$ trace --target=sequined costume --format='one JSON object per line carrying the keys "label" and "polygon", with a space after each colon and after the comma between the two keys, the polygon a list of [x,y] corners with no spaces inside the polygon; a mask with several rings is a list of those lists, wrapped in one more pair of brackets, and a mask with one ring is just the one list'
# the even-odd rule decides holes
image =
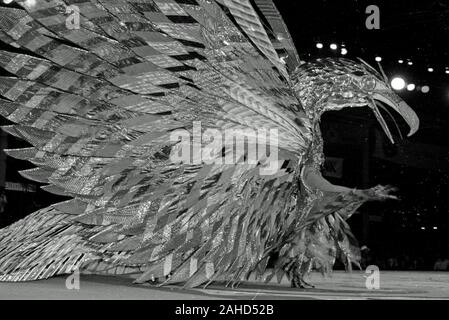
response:
{"label": "sequined costume", "polygon": [[[8,133],[30,142],[31,148],[5,150],[12,157],[31,161],[37,168],[20,172],[26,178],[46,184],[44,190],[73,199],[38,211],[0,231],[0,281],[23,281],[41,279],[73,272],[116,275],[133,275],[137,283],[156,281],[161,284],[179,283],[189,288],[217,281],[236,284],[253,274],[259,279],[287,275],[295,287],[305,287],[304,275],[313,268],[329,272],[337,258],[349,265],[358,261],[359,253],[346,221],[363,202],[392,198],[388,187],[358,190],[332,185],[323,178],[320,171],[324,158],[319,123],[323,112],[350,107],[370,107],[387,134],[392,137],[379,111],[384,104],[401,114],[414,134],[420,125],[417,116],[391,89],[381,74],[363,62],[340,59],[324,59],[305,63],[300,60],[284,22],[271,0],[18,0],[18,8],[0,8],[0,39],[13,49],[0,52],[0,66],[12,75],[0,78],[0,114],[16,124],[2,128]],[[265,144],[276,147],[276,158],[267,153],[255,162],[248,161],[248,151],[237,152],[234,161],[173,161],[173,156],[183,150],[186,140],[173,140],[173,132],[190,132],[200,150],[207,150],[208,160],[222,160],[235,148],[229,139],[218,148],[203,138],[207,130],[222,132],[231,129],[243,134],[262,129],[277,131],[277,139],[267,138]],[[267,272],[268,260],[277,256],[273,273]],[[265,168],[276,168],[267,174]]]}

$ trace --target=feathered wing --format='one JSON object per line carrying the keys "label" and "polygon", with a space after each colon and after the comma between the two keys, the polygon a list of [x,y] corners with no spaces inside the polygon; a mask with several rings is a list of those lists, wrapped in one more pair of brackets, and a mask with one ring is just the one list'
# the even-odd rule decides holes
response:
{"label": "feathered wing", "polygon": [[[45,190],[74,198],[35,213],[0,232],[0,279],[11,281],[34,280],[70,272],[77,268],[89,272],[115,274],[139,273],[138,282],[171,275],[170,281],[187,281],[186,285],[194,286],[222,277],[237,281],[256,266],[271,242],[277,241],[295,220],[293,214],[297,199],[297,170],[310,138],[310,123],[290,87],[288,71],[299,62],[287,30],[270,1],[258,0],[259,10],[266,13],[270,26],[266,26],[248,0],[160,0],[106,0],[42,0],[37,2],[17,1],[24,9],[1,8],[0,17],[0,39],[10,45],[21,49],[20,53],[0,52],[0,65],[12,75],[0,80],[1,114],[16,124],[3,128],[9,133],[29,141],[33,147],[7,151],[11,156],[32,161],[38,168],[21,172],[27,178],[47,184]],[[173,139],[174,132],[185,129],[195,137],[194,123],[201,123],[202,129],[233,130],[249,133],[261,128],[278,130],[278,162],[266,157],[253,164],[248,163],[246,153],[238,153],[234,163],[173,162],[170,155],[183,150],[185,142]],[[229,141],[223,148],[209,147],[208,152],[215,159],[222,159],[233,150]],[[79,30],[66,27],[67,13],[73,12],[75,6],[80,11]],[[268,175],[263,173],[264,168],[274,164],[278,169]],[[278,56],[281,50],[291,53],[286,63]],[[276,40],[267,34],[273,30],[283,35]]]}

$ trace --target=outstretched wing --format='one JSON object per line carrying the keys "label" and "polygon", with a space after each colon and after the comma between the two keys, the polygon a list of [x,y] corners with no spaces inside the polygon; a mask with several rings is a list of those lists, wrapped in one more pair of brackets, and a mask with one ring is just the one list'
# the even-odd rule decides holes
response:
{"label": "outstretched wing", "polygon": [[[140,273],[139,281],[171,275],[170,281],[189,279],[187,285],[194,286],[222,276],[238,280],[258,262],[270,242],[281,234],[293,220],[291,216],[297,193],[295,176],[310,137],[310,123],[290,87],[289,70],[299,61],[286,30],[270,1],[257,0],[258,10],[247,0],[85,0],[53,0],[16,1],[24,9],[0,8],[0,39],[15,48],[20,48],[20,53],[0,52],[0,65],[12,75],[0,79],[1,114],[17,124],[3,128],[9,133],[29,141],[33,147],[7,151],[13,157],[30,160],[38,168],[21,172],[27,178],[47,184],[45,190],[74,198],[38,212],[0,232],[0,279],[17,281],[38,279],[69,272],[76,268],[99,273]],[[198,153],[193,152],[190,161],[172,161],[172,155],[185,150],[186,140],[173,140],[176,132],[190,132],[193,142],[208,129],[254,132],[260,128],[278,130],[278,140],[268,139],[266,144],[277,147],[278,160],[267,156],[249,164],[247,151],[237,152],[233,162],[198,161]],[[223,159],[235,149],[229,140],[219,147],[202,140],[201,147],[208,151],[209,159]],[[278,47],[259,16],[264,11],[273,31],[281,33],[284,40]],[[281,48],[290,53],[287,65],[278,55]],[[266,176],[263,169],[274,164],[277,169]]]}

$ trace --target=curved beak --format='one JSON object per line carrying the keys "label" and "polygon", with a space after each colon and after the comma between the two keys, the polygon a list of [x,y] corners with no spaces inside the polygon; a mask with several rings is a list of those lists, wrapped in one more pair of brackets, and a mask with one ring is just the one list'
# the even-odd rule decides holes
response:
{"label": "curved beak", "polygon": [[[410,130],[408,134],[409,137],[416,133],[418,131],[420,123],[419,119],[417,115],[410,106],[406,103],[395,93],[389,88],[385,88],[384,90],[378,90],[372,95],[373,99],[382,102],[390,107],[400,114],[409,126]],[[394,142],[386,124],[379,111],[377,107],[374,104],[374,111],[377,118],[386,132],[390,139]]]}

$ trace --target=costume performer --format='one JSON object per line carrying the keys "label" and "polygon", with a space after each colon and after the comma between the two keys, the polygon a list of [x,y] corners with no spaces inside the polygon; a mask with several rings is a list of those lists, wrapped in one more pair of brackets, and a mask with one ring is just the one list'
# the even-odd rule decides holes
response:
{"label": "costume performer", "polygon": [[[278,256],[273,273],[267,277],[287,275],[294,287],[308,286],[303,277],[313,268],[329,272],[337,258],[349,267],[359,259],[359,251],[346,221],[366,201],[392,199],[390,187],[356,190],[330,184],[322,176],[320,170],[324,159],[319,117],[326,111],[367,106],[373,111],[388,136],[392,136],[379,110],[388,107],[401,114],[410,127],[410,136],[418,130],[419,121],[415,113],[392,91],[383,75],[362,61],[339,59],[322,59],[305,63],[300,60],[284,23],[271,0],[17,0],[17,8],[0,8],[0,39],[12,49],[0,52],[0,66],[12,75],[0,78],[0,113],[15,124],[2,128],[10,134],[28,141],[32,147],[6,150],[10,156],[31,161],[37,168],[20,172],[27,178],[46,184],[45,191],[72,198],[36,212],[0,231],[0,281],[23,281],[41,279],[73,272],[116,275],[133,275],[136,283],[153,282],[194,287],[218,280],[234,286],[254,273],[260,279],[266,275],[269,257]],[[263,144],[271,151],[250,162],[249,149],[263,150]],[[216,136],[232,129],[238,134],[220,144]],[[238,139],[246,148],[234,148]],[[263,130],[271,133],[260,139]],[[233,161],[223,161],[231,154]]]}

